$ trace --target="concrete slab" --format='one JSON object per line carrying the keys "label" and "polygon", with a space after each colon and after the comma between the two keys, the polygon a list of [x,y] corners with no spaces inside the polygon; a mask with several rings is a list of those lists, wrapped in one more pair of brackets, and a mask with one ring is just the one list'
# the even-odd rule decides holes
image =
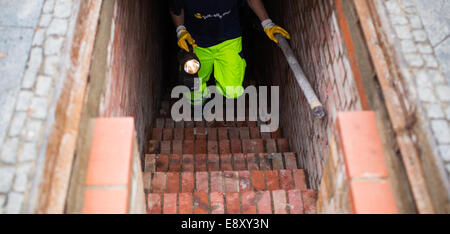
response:
{"label": "concrete slab", "polygon": [[416,6],[424,24],[425,29],[427,32],[433,46],[435,46],[441,42],[450,35],[450,1],[446,0],[435,0],[431,1],[427,0],[416,0]]}
{"label": "concrete slab", "polygon": [[36,27],[40,16],[43,5],[44,0],[0,0],[0,26],[6,26],[29,27]]}
{"label": "concrete slab", "polygon": [[12,115],[13,113],[17,95],[20,89],[23,75],[30,52],[33,38],[34,30],[30,28],[2,27],[0,25],[0,54],[3,56],[0,56],[0,146],[3,141],[5,135]]}
{"label": "concrete slab", "polygon": [[419,14],[421,17],[426,31],[433,47],[434,47],[437,58],[440,64],[441,69],[446,77],[448,82],[450,83],[450,13],[450,1],[446,0],[414,0]]}

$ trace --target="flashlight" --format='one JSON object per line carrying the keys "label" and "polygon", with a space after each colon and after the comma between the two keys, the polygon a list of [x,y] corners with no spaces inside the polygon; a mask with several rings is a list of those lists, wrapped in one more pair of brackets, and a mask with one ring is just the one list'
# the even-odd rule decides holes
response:
{"label": "flashlight", "polygon": [[180,65],[179,77],[182,83],[187,87],[193,92],[198,90],[200,86],[200,80],[198,76],[198,73],[201,68],[201,64],[200,61],[194,52],[192,46],[189,46],[189,52],[182,50],[181,49],[178,55],[178,61]]}
{"label": "flashlight", "polygon": [[186,61],[184,65],[184,71],[189,74],[192,75],[193,75],[197,74],[200,69],[200,62],[196,59],[191,59],[187,61]]}

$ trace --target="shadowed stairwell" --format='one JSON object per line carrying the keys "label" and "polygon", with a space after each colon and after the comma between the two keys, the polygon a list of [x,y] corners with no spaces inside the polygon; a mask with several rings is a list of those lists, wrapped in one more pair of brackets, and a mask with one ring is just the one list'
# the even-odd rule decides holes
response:
{"label": "shadowed stairwell", "polygon": [[[204,121],[194,122],[175,122],[168,116],[159,116],[156,120],[153,130],[148,153],[145,157],[144,185],[147,196],[148,213],[157,214],[289,214],[309,214],[316,213],[315,200],[315,192],[307,188],[304,171],[299,166],[296,153],[291,152],[288,140],[282,137],[282,130],[272,133],[261,133],[258,122],[208,122]],[[160,113],[170,113],[167,109]]]}

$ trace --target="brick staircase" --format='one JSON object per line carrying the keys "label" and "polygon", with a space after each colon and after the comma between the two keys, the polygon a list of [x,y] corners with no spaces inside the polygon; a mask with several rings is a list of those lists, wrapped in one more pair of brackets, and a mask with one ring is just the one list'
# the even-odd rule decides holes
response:
{"label": "brick staircase", "polygon": [[153,214],[311,214],[316,212],[315,204],[316,198],[315,191],[307,189],[304,171],[298,167],[298,159],[296,154],[291,152],[287,139],[282,138],[281,131],[273,133],[261,133],[257,122],[175,122],[169,118],[158,118],[153,129],[148,153],[145,157],[144,185],[147,196],[147,212]]}

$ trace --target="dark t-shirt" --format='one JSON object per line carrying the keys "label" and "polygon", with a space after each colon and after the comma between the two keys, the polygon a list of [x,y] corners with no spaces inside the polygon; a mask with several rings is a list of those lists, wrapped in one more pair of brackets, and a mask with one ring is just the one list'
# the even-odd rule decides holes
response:
{"label": "dark t-shirt", "polygon": [[177,15],[181,15],[181,10],[184,9],[185,17],[185,26],[200,47],[208,47],[216,45],[227,40],[236,38],[241,36],[241,27],[239,17],[239,7],[245,2],[242,0],[171,0],[170,8],[173,13]]}

